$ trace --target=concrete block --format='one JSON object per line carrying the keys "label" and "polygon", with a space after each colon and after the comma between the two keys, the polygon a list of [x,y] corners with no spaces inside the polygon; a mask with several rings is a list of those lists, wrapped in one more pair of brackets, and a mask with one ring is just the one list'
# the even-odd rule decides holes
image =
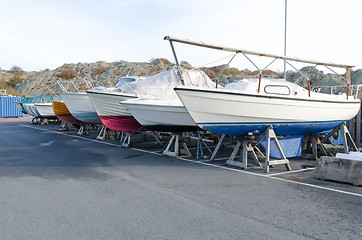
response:
{"label": "concrete block", "polygon": [[362,186],[362,160],[347,159],[335,157],[322,156],[318,162],[317,169],[316,167],[315,177],[324,180],[331,180],[341,182],[350,183],[356,186]]}

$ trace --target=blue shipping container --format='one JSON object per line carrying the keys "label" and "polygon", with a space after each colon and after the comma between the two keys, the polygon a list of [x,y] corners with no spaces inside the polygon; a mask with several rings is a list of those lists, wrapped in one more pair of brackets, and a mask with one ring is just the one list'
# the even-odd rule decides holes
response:
{"label": "blue shipping container", "polygon": [[20,97],[8,96],[3,96],[5,97],[0,97],[0,117],[23,117],[23,113],[18,109],[14,103],[16,101],[20,101],[24,98]]}

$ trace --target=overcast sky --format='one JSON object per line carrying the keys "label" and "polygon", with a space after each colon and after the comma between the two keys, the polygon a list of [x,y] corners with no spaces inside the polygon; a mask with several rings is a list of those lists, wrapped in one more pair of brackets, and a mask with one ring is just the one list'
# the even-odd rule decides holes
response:
{"label": "overcast sky", "polygon": [[[0,0],[1,11],[0,16],[0,68],[6,70],[16,65],[28,71],[32,70],[53,69],[66,63],[105,61],[109,62],[122,60],[131,61],[148,61],[153,58],[162,57],[174,61],[169,43],[162,38],[167,35],[198,41],[282,55],[284,50],[284,0],[113,0]],[[362,70],[362,0],[288,0],[287,31],[287,56],[295,56],[299,58],[354,65]],[[231,54],[212,50],[201,50],[194,47],[174,44],[180,60],[185,60],[195,66],[199,66]],[[233,65],[241,69],[247,68],[254,70],[252,65],[240,58],[233,61]],[[252,56],[254,61],[263,68],[268,62]],[[282,70],[282,63],[272,65],[272,69]],[[226,63],[226,59],[211,65]]]}

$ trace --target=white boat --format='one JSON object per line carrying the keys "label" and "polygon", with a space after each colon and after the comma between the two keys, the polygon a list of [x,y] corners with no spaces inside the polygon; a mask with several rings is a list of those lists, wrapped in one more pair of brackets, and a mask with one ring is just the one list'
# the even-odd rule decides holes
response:
{"label": "white boat", "polygon": [[243,55],[260,71],[259,79],[249,80],[243,80],[230,84],[223,89],[203,89],[192,87],[176,87],[175,90],[189,113],[198,126],[208,131],[235,136],[244,136],[253,133],[262,133],[271,125],[277,135],[300,135],[320,132],[333,128],[355,116],[360,108],[360,100],[350,95],[349,91],[343,95],[335,95],[312,92],[310,90],[310,82],[308,76],[300,72],[308,81],[308,90],[284,80],[270,79],[262,79],[262,70],[246,55],[253,55],[275,59],[266,67],[268,67],[276,60],[280,59],[292,66],[289,61],[306,63],[325,66],[332,71],[331,67],[346,68],[346,79],[349,88],[351,84],[350,69],[354,66],[315,61],[257,52],[234,48],[175,38],[167,36],[164,39],[169,41],[177,63],[177,59],[172,43],[175,42],[235,53],[229,62],[238,54]]}
{"label": "white boat", "polygon": [[[188,113],[174,91],[173,88],[177,86],[195,86],[200,87],[215,88],[215,84],[209,79],[205,73],[199,70],[183,70],[174,69],[156,75],[147,79],[146,81],[132,84],[129,85],[137,94],[140,98],[129,100],[120,103],[127,108],[135,118],[140,123],[147,128],[156,131],[179,132],[192,131],[197,130],[197,126]],[[182,73],[182,80],[179,72],[180,70]]]}
{"label": "white boat", "polygon": [[53,108],[52,103],[35,103],[34,105],[37,111],[40,115],[41,117],[48,118],[57,118],[53,110]]}
{"label": "white boat", "polygon": [[19,103],[21,102],[15,101],[14,103],[17,108],[23,113],[26,113],[23,108],[21,104]]}
{"label": "white boat", "polygon": [[127,108],[140,124],[149,129],[156,131],[179,132],[193,131],[197,129],[197,126],[183,105],[181,101],[175,101],[171,103],[164,99],[133,99],[122,102],[122,105]]}
{"label": "white boat", "polygon": [[179,87],[174,89],[193,119],[198,126],[208,131],[235,136],[244,136],[256,131],[263,132],[268,126],[272,125],[277,135],[301,135],[321,132],[335,127],[343,122],[352,119],[358,112],[361,104],[359,100],[351,96],[347,99],[347,95],[334,95],[312,92],[310,92],[310,97],[307,90],[293,83],[278,79],[262,79],[260,87],[261,91],[257,92],[259,81],[257,78],[250,80],[242,80],[228,85],[223,89],[203,89],[188,87]]}
{"label": "white boat", "polygon": [[101,121],[86,92],[78,92],[74,93],[62,92],[64,93],[59,93],[59,94],[69,110],[72,115],[73,116],[80,121],[87,123],[94,124],[101,124]]}
{"label": "white boat", "polygon": [[39,112],[37,110],[34,105],[34,103],[23,103],[24,110],[25,110],[27,114],[33,117],[37,117],[41,116]]}
{"label": "white boat", "polygon": [[[146,129],[141,125],[137,121],[131,114],[123,105],[119,104],[121,102],[130,99],[138,97],[128,86],[131,82],[138,81],[145,79],[144,77],[129,76],[120,78],[115,88],[99,89],[92,89],[86,91],[99,117],[104,125],[108,128],[112,130],[119,131],[143,131]],[[125,87],[122,92],[122,86]]]}

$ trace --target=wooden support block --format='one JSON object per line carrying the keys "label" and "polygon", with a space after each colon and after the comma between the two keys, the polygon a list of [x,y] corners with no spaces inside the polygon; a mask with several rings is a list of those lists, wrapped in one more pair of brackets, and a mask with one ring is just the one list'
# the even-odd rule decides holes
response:
{"label": "wooden support block", "polygon": [[[191,157],[192,155],[188,148],[186,144],[182,139],[182,135],[176,134],[178,135],[175,135],[173,134],[165,150],[164,150],[162,154],[167,156],[178,157]],[[183,148],[180,148],[180,144],[181,146]],[[185,155],[180,155],[183,154]]]}
{"label": "wooden support block", "polygon": [[218,153],[218,152],[225,137],[225,133],[224,135],[223,133],[219,140],[214,150],[214,153],[213,151],[211,158],[210,156],[210,161],[214,161],[215,158],[217,153]]}

